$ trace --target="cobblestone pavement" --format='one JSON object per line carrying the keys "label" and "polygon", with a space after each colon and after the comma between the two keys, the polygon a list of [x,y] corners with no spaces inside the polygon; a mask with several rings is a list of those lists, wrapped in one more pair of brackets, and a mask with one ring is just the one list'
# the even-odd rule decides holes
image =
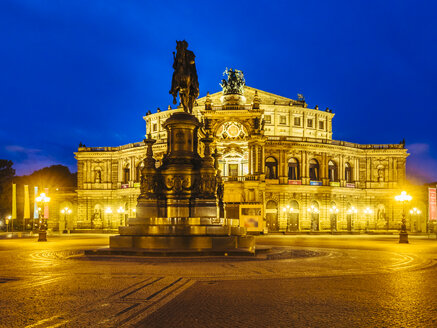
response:
{"label": "cobblestone pavement", "polygon": [[398,244],[395,236],[270,236],[257,238],[257,244],[311,251],[319,256],[295,257],[277,260],[261,260],[238,258],[202,258],[156,259],[109,257],[86,258],[82,250],[107,246],[108,235],[74,235],[63,237],[49,237],[48,243],[39,243],[33,238],[0,240],[0,327],[272,327],[437,327],[437,240],[424,237],[410,237],[411,244]]}

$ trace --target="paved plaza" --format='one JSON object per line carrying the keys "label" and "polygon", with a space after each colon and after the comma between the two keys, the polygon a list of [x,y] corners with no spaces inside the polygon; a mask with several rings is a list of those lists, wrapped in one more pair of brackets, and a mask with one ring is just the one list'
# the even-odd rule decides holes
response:
{"label": "paved plaza", "polygon": [[38,243],[35,238],[0,239],[0,327],[269,327],[437,327],[437,241],[434,236],[410,236],[410,244],[398,244],[396,236],[370,236],[364,235],[342,236],[277,235],[257,237],[257,244],[271,247],[278,256],[268,259],[264,256],[244,258],[159,258],[85,257],[82,250],[107,247],[109,235],[71,235],[67,236],[49,236],[47,243]]}

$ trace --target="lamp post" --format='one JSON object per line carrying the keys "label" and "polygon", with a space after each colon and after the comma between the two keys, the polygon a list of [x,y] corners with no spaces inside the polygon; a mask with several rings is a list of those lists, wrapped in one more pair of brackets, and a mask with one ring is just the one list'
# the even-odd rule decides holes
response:
{"label": "lamp post", "polygon": [[38,232],[39,236],[38,241],[47,241],[47,236],[46,225],[44,216],[44,212],[45,204],[50,202],[50,197],[47,197],[45,193],[41,193],[40,196],[36,197],[35,202],[36,200],[37,204],[41,204],[43,205],[39,207],[40,212],[39,225],[39,230]]}
{"label": "lamp post", "polygon": [[370,224],[370,215],[374,212],[368,207],[363,211],[366,217],[366,232],[368,232]]}
{"label": "lamp post", "polygon": [[109,207],[108,206],[105,210],[105,214],[107,215],[107,226],[109,230],[111,228],[112,214],[112,209]]}
{"label": "lamp post", "polygon": [[[414,208],[410,210],[410,231],[411,229],[411,222],[413,221],[412,219],[414,216],[414,221],[415,223],[418,222],[419,215],[421,214],[421,211],[415,207]],[[414,229],[415,231],[417,230],[415,229]]]}
{"label": "lamp post", "polygon": [[287,218],[287,229],[288,231],[292,231],[294,230],[290,227],[292,224],[292,219],[291,221],[289,215],[293,213],[294,209],[288,205],[287,206],[282,208],[282,211],[286,214]]}
{"label": "lamp post", "polygon": [[331,232],[336,231],[337,219],[337,215],[339,211],[339,210],[334,204],[329,210],[329,211],[331,214],[330,222],[331,224]]}
{"label": "lamp post", "polygon": [[353,216],[354,214],[356,215],[358,211],[354,206],[352,206],[347,210],[347,214],[350,215],[350,222],[348,222],[348,230],[351,231],[353,230],[353,224],[354,220]]}
{"label": "lamp post", "polygon": [[123,223],[124,219],[123,221],[123,216],[125,211],[123,207],[121,205],[117,210],[117,211],[120,215],[120,225],[124,225]]}
{"label": "lamp post", "polygon": [[314,216],[317,214],[319,214],[319,210],[316,206],[312,205],[306,210],[311,213],[311,226],[313,231],[316,231],[320,229],[317,229],[319,224],[315,219],[314,221]]}
{"label": "lamp post", "polygon": [[405,210],[405,203],[410,201],[412,200],[412,196],[407,194],[406,191],[402,191],[400,195],[395,196],[395,200],[401,202],[402,206],[402,221],[401,228],[400,232],[399,243],[408,243],[408,235],[406,227]]}
{"label": "lamp post", "polygon": [[9,216],[11,215],[7,216],[5,221],[6,225],[7,233],[9,230],[9,222],[11,222],[11,216]]}
{"label": "lamp post", "polygon": [[62,212],[60,213],[64,214],[64,228],[63,232],[66,232],[70,230],[68,228],[67,230],[68,219],[67,221],[67,216],[69,216],[71,214],[72,210],[67,207],[66,207],[60,211]]}

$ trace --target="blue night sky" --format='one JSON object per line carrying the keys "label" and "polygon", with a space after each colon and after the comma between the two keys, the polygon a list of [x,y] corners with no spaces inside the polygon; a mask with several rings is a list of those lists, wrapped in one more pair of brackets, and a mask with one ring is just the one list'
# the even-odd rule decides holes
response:
{"label": "blue night sky", "polygon": [[200,96],[220,90],[219,82],[226,66],[243,70],[248,86],[296,99],[296,93],[303,93],[310,107],[332,108],[335,114],[333,125],[334,139],[362,143],[398,143],[405,137],[410,155],[407,162],[408,175],[428,182],[437,180],[437,147],[435,122],[437,115],[437,1],[249,1],[216,1],[42,0],[1,0],[0,5],[0,63],[1,67],[0,92],[1,123],[0,136],[0,158],[11,159],[19,176],[49,165],[64,164],[77,171],[73,153],[81,141],[88,146],[116,146],[142,140],[145,133],[144,116],[147,110],[156,111],[157,107],[166,108],[171,102],[172,53],[175,49],[175,40],[186,39],[196,56],[200,87]]}

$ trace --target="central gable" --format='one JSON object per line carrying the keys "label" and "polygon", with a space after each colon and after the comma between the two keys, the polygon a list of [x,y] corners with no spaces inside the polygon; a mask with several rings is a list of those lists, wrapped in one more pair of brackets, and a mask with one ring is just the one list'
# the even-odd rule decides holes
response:
{"label": "central gable", "polygon": [[[252,104],[256,91],[258,96],[261,100],[261,103],[265,105],[290,105],[297,104],[302,105],[303,101],[293,100],[295,99],[288,98],[247,86],[244,86],[244,96],[246,99],[246,104]],[[209,95],[209,99],[212,101],[213,105],[221,105],[220,99],[224,94],[220,91]],[[205,105],[205,102],[208,96],[196,99],[197,106],[201,106]]]}

